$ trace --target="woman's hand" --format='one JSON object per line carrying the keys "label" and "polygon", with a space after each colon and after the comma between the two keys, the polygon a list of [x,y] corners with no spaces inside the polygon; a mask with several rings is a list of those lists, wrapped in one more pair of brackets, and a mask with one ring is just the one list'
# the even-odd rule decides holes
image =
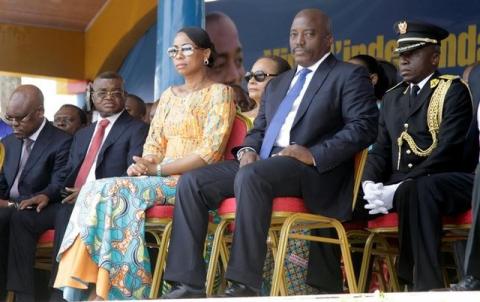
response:
{"label": "woman's hand", "polygon": [[156,174],[156,167],[158,160],[152,157],[142,157],[134,156],[133,158],[134,164],[130,165],[128,169],[127,170],[127,174],[130,176],[154,175]]}

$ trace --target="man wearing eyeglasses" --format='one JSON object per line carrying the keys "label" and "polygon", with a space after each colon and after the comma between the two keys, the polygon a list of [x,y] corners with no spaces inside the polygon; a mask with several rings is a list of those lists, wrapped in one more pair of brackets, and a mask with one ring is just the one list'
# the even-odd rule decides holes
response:
{"label": "man wearing eyeglasses", "polygon": [[[130,115],[125,108],[127,94],[124,90],[124,80],[119,74],[112,72],[104,72],[97,77],[93,83],[93,102],[96,109],[99,113],[99,118],[97,122],[78,131],[74,138],[70,152],[69,160],[66,169],[67,176],[65,183],[66,188],[63,192],[62,206],[56,216],[55,228],[54,257],[50,285],[53,285],[58,267],[56,257],[65,233],[68,222],[80,189],[86,182],[108,177],[125,176],[128,168],[133,162],[133,156],[141,156],[143,147],[148,131],[148,125]],[[60,292],[54,289],[55,300],[59,300]]]}
{"label": "man wearing eyeglasses", "polygon": [[[169,247],[165,279],[174,283],[172,290],[163,298],[189,298],[205,296],[205,265],[201,256],[208,223],[208,211],[217,208],[226,197],[235,197],[237,206],[231,255],[225,277],[231,282],[225,291],[226,296],[233,297],[258,295],[262,281],[263,266],[267,249],[266,243],[271,216],[273,198],[280,196],[301,196],[311,212],[346,220],[351,217],[352,205],[354,155],[374,142],[377,132],[378,110],[369,77],[364,68],[339,61],[329,52],[333,41],[330,18],[319,9],[304,9],[295,16],[289,33],[291,50],[298,66],[272,79],[266,87],[259,113],[241,148],[233,150],[238,160],[209,165],[182,175],[178,184],[174,214],[172,235]],[[317,244],[312,244],[309,269],[321,270],[312,259],[319,256]],[[311,271],[308,282],[327,291],[328,284],[320,284]],[[336,265],[337,274],[332,277],[340,279],[339,263]]]}
{"label": "man wearing eyeglasses", "polygon": [[[63,169],[68,159],[68,152],[71,142],[71,136],[50,124],[44,116],[43,93],[34,85],[22,85],[17,88],[10,97],[6,111],[6,118],[13,128],[13,133],[1,140],[5,147],[5,158],[3,168],[0,173],[0,296],[6,292],[6,287],[17,294],[17,301],[25,301],[25,297],[33,294],[33,266],[37,239],[43,231],[52,228],[56,210],[59,205],[60,193],[65,177]],[[17,233],[17,224],[22,224],[26,226],[25,232]],[[6,279],[7,272],[8,265],[8,279]],[[28,273],[24,274],[24,267]]]}

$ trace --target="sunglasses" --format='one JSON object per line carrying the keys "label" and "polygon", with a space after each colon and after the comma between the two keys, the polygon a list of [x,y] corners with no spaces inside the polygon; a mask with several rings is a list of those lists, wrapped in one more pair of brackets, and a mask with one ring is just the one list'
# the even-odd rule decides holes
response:
{"label": "sunglasses", "polygon": [[196,47],[190,44],[185,44],[180,47],[174,46],[170,47],[167,49],[167,53],[170,58],[172,58],[176,57],[179,52],[181,51],[184,56],[189,56],[193,55],[194,51],[194,49],[201,49],[198,47]]}
{"label": "sunglasses", "polygon": [[259,71],[252,72],[250,71],[246,73],[244,77],[247,82],[252,78],[259,82],[263,82],[268,76],[276,76],[279,74],[270,74],[263,72],[265,71],[257,70]]}

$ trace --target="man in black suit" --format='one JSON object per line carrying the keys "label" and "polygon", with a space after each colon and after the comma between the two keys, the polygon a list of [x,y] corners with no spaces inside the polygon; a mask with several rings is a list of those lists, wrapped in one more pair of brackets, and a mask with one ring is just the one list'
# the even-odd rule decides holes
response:
{"label": "man in black suit", "polygon": [[[329,16],[317,9],[307,9],[299,12],[294,18],[290,32],[290,46],[298,67],[275,78],[268,84],[253,128],[246,137],[243,148],[234,150],[238,161],[230,161],[208,166],[183,175],[178,183],[173,223],[173,231],[169,249],[165,279],[175,283],[171,291],[164,298],[204,297],[205,267],[202,254],[208,221],[208,210],[217,208],[224,198],[235,196],[237,201],[236,226],[226,278],[232,282],[224,293],[228,296],[249,296],[258,295],[262,279],[262,270],[266,253],[266,243],[271,214],[272,198],[279,196],[302,196],[311,212],[346,220],[351,217],[353,182],[354,155],[372,143],[376,136],[378,112],[369,78],[364,68],[339,61],[329,52],[333,41]],[[315,257],[311,251],[311,258]]]}
{"label": "man in black suit", "polygon": [[[44,117],[43,94],[38,88],[32,85],[22,85],[15,90],[9,100],[6,111],[6,118],[12,125],[13,133],[1,140],[5,147],[5,160],[0,176],[0,294],[5,294],[5,278],[8,264],[8,271],[7,288],[17,293],[17,301],[25,301],[24,297],[33,294],[33,265],[37,240],[44,230],[52,228],[56,210],[59,205],[60,193],[65,177],[63,169],[67,162],[71,138],[68,134],[52,126]],[[15,232],[17,221],[23,221],[29,225],[30,232],[20,235]],[[20,269],[29,265],[32,269],[25,275]]]}
{"label": "man in black suit", "polygon": [[395,28],[398,35],[399,70],[404,80],[385,94],[380,115],[378,137],[368,157],[363,177],[363,202],[358,204],[369,210],[370,214],[387,213],[391,210],[398,212],[400,253],[397,275],[408,284],[413,284],[413,289],[419,291],[442,287],[443,281],[440,266],[440,243],[442,232],[442,215],[452,215],[469,210],[474,167],[463,163],[471,162],[464,158],[462,163],[468,129],[472,119],[472,103],[467,86],[456,76],[441,75],[437,70],[440,57],[440,41],[448,36],[448,32],[437,26],[421,22],[410,22],[404,21],[396,23]]}
{"label": "man in black suit", "polygon": [[[50,283],[53,287],[58,267],[56,259],[75,201],[84,182],[102,178],[115,177],[126,175],[127,167],[133,163],[133,156],[141,156],[144,142],[148,132],[148,125],[132,117],[125,109],[126,94],[124,90],[124,82],[121,76],[112,72],[104,72],[97,77],[93,83],[93,100],[100,117],[98,121],[85,128],[79,130],[74,137],[70,151],[69,159],[66,169],[66,190],[62,206],[56,216],[55,231],[54,262]],[[93,147],[95,139],[101,130],[102,120],[110,121],[104,131],[104,136],[95,153]],[[59,291],[55,290],[53,300],[58,299]],[[93,159],[88,166],[91,155]],[[81,176],[86,174],[86,178]]]}

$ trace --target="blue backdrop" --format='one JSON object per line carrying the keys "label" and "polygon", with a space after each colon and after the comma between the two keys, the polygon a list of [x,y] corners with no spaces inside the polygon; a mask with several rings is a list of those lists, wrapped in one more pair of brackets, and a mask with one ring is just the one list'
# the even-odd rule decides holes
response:
{"label": "blue backdrop", "polygon": [[[245,68],[249,69],[256,58],[264,54],[276,54],[286,58],[293,63],[288,46],[288,33],[294,15],[303,8],[316,7],[325,11],[332,19],[335,42],[333,51],[339,59],[347,60],[354,55],[364,53],[396,63],[397,59],[392,52],[396,46],[393,25],[397,20],[421,20],[437,24],[449,30],[451,34],[442,44],[442,52],[440,70],[445,73],[461,74],[464,67],[480,60],[480,35],[479,31],[480,15],[480,0],[458,0],[454,1],[440,0],[293,0],[222,0],[205,4],[206,13],[213,11],[222,11],[231,17],[237,25],[244,50]],[[125,77],[128,90],[143,97],[147,101],[152,101],[154,92],[155,48],[156,42],[155,29],[150,29],[132,50],[119,72]]]}

